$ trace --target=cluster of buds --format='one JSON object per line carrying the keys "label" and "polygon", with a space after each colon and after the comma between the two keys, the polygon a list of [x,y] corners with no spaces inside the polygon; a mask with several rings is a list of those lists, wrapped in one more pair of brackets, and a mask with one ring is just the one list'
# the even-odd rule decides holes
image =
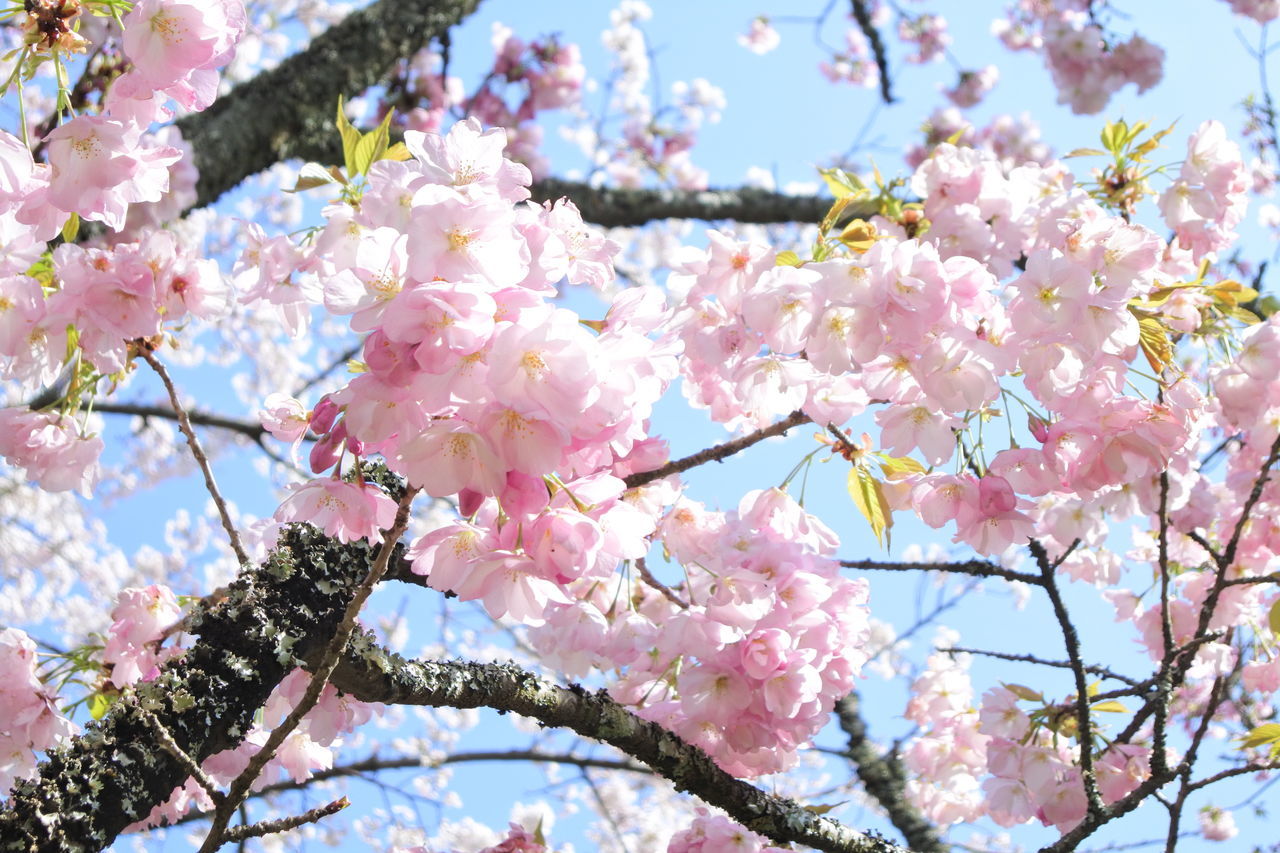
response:
{"label": "cluster of buds", "polygon": [[27,17],[23,25],[25,43],[39,50],[73,52],[83,51],[89,42],[75,31],[82,8],[80,0],[25,0],[24,7]]}

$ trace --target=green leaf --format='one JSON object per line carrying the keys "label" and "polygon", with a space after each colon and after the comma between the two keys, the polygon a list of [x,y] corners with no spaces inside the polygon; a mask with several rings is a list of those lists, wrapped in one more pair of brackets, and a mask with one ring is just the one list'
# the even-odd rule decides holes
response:
{"label": "green leaf", "polygon": [[547,843],[543,825],[543,818],[540,816],[534,831],[534,842],[539,845],[545,846]]}
{"label": "green leaf", "polygon": [[841,232],[838,239],[856,252],[864,253],[870,249],[874,244],[880,238],[874,225],[862,219],[858,218],[851,221]]}
{"label": "green leaf", "polygon": [[836,168],[820,169],[819,173],[834,196],[838,199],[849,197],[860,197],[866,193],[866,187],[858,177]]}
{"label": "green leaf", "polygon": [[1091,706],[1092,710],[1098,712],[1123,713],[1128,712],[1128,708],[1122,703],[1116,700],[1107,700]]}
{"label": "green leaf", "polygon": [[309,162],[302,167],[294,187],[284,191],[295,193],[337,182],[331,171],[321,164]]}
{"label": "green leaf", "polygon": [[891,480],[899,476],[925,472],[925,466],[915,459],[908,457],[894,457],[881,453],[876,454],[883,473],[887,479]]}
{"label": "green leaf", "polygon": [[1273,635],[1280,637],[1280,598],[1270,607],[1268,618],[1268,625]]}
{"label": "green leaf", "polygon": [[342,139],[344,161],[348,175],[354,175],[359,173],[355,166],[356,159],[355,155],[356,149],[361,140],[361,134],[349,121],[345,115],[343,98],[339,95],[337,110],[336,123]]}
{"label": "green leaf", "polygon": [[1140,346],[1150,365],[1157,375],[1161,374],[1173,361],[1173,350],[1165,326],[1155,316],[1139,317]]}
{"label": "green leaf", "polygon": [[412,155],[403,142],[396,142],[389,147],[383,155],[382,159],[387,160],[404,161],[412,159]]}
{"label": "green leaf", "polygon": [[361,136],[355,150],[354,157],[355,173],[360,174],[367,174],[369,167],[380,159],[388,148],[390,123],[394,115],[393,111],[388,111],[384,119],[377,128]]}
{"label": "green leaf", "polygon": [[93,720],[100,720],[105,716],[111,706],[112,702],[107,696],[99,692],[92,695],[88,701],[88,710]]}
{"label": "green leaf", "polygon": [[1038,702],[1043,702],[1044,698],[1041,693],[1023,685],[1012,683],[1002,683],[1002,685],[1020,699],[1025,701]]}
{"label": "green leaf", "polygon": [[79,231],[80,219],[77,213],[72,212],[64,224],[60,232],[64,242],[71,243],[75,241]]}
{"label": "green leaf", "polygon": [[1280,743],[1280,724],[1274,723],[1268,723],[1256,727],[1245,735],[1239,738],[1244,748],[1256,748],[1268,745],[1273,754]]}
{"label": "green leaf", "polygon": [[1106,154],[1106,151],[1093,148],[1081,147],[1083,148],[1077,148],[1068,153],[1063,155],[1063,159],[1088,156],[1101,156]]}
{"label": "green leaf", "polygon": [[1120,152],[1118,141],[1127,130],[1123,121],[1114,123],[1112,121],[1105,124],[1100,136],[1100,140],[1105,151],[1109,152],[1118,157]]}
{"label": "green leaf", "polygon": [[784,266],[800,267],[804,263],[794,251],[784,251],[777,254],[775,261],[775,265],[780,266]]}
{"label": "green leaf", "polygon": [[820,804],[804,805],[803,808],[809,812],[818,815],[824,815],[834,810],[847,803],[849,801],[839,801],[841,802],[830,804]]}
{"label": "green leaf", "polygon": [[846,207],[855,199],[851,196],[846,196],[837,198],[823,219],[819,226],[819,239],[833,228]]}
{"label": "green leaf", "polygon": [[883,492],[882,484],[867,468],[856,464],[849,473],[847,487],[853,500],[870,524],[878,543],[887,547],[888,541],[887,531],[892,527],[892,515]]}
{"label": "green leaf", "polygon": [[1229,316],[1246,325],[1254,325],[1262,322],[1261,318],[1249,310],[1240,307],[1236,307],[1231,309],[1227,312]]}

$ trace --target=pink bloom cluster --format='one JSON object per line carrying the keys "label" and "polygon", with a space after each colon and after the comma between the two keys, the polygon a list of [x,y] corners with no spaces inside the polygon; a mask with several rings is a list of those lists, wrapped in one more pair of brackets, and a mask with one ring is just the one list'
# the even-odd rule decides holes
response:
{"label": "pink bloom cluster", "polygon": [[1233,229],[1243,220],[1247,208],[1250,179],[1237,144],[1229,139],[1222,124],[1214,119],[1203,123],[1188,140],[1187,153],[1177,179],[1161,196],[1159,203],[1165,222],[1176,232],[1178,245],[1191,251],[1197,261],[1205,255],[1215,254],[1233,243],[1237,236]]}
{"label": "pink bloom cluster", "polygon": [[0,409],[0,453],[10,465],[23,468],[28,478],[45,490],[53,492],[75,490],[88,497],[97,478],[99,457],[104,447],[103,440],[95,435],[84,435],[74,417],[48,412],[37,412],[21,407]]}
{"label": "pink bloom cluster", "polygon": [[36,645],[23,631],[15,628],[0,630],[0,757],[0,794],[5,794],[17,779],[25,778],[35,769],[37,762],[34,752],[50,749],[76,733],[76,727],[58,711],[56,694],[45,686],[39,678]]}
{"label": "pink bloom cluster", "polygon": [[[460,109],[486,126],[505,129],[506,155],[529,168],[535,177],[544,177],[548,169],[546,159],[539,152],[543,128],[533,123],[539,112],[570,108],[579,103],[586,73],[577,44],[561,44],[555,37],[527,43],[515,36],[512,30],[495,22],[492,43],[494,54],[493,65],[480,88],[469,96],[465,94],[458,78],[445,78],[440,55],[429,48],[420,52],[409,61],[403,83],[409,94],[424,103],[404,113],[403,122],[406,129],[431,133],[439,133],[450,110]],[[520,100],[517,106],[511,106],[513,90]]]}
{"label": "pink bloom cluster", "polygon": [[61,329],[70,324],[79,330],[78,343],[84,358],[105,374],[123,370],[128,357],[127,342],[156,335],[166,322],[176,324],[192,316],[209,320],[223,315],[230,307],[231,293],[214,260],[197,258],[192,250],[180,243],[171,232],[153,231],[140,243],[123,243],[108,249],[85,248],[74,244],[64,244],[54,251],[54,276],[61,287],[45,301],[44,310],[36,324]]}
{"label": "pink bloom cluster", "polygon": [[[1174,384],[1159,403],[1125,393],[1129,365],[1138,354],[1139,324],[1128,304],[1155,289],[1158,277],[1195,278],[1191,256],[1168,248],[1154,232],[1107,215],[1057,165],[1003,170],[990,154],[943,144],[918,169],[910,184],[931,224],[924,238],[910,239],[899,225],[876,220],[886,237],[854,258],[777,267],[769,249],[712,234],[707,252],[687,256],[676,279],[688,292],[673,321],[686,349],[681,363],[687,396],[718,420],[761,426],[799,407],[819,423],[841,424],[876,401],[881,447],[896,457],[918,452],[933,467],[951,460],[966,417],[996,402],[1005,377],[1018,376],[1030,398],[1044,408],[1033,432],[1039,448],[1013,447],[991,455],[982,477],[938,472],[903,477],[892,485],[894,505],[913,508],[934,527],[956,522],[956,538],[987,554],[1024,541],[1043,522],[1030,501],[1051,495],[1100,496],[1121,489],[1153,509],[1155,475],[1188,449],[1204,402],[1191,382]],[[1009,275],[1023,257],[1026,270],[1002,287],[994,275]]]}
{"label": "pink bloom cluster", "polygon": [[142,126],[171,117],[164,105],[170,98],[190,112],[208,108],[218,94],[219,75],[217,69],[229,62],[247,24],[242,0],[138,0],[124,19],[124,51],[133,66],[112,85],[107,109],[123,120],[131,120]]}
{"label": "pink bloom cluster", "polygon": [[[1226,0],[1234,13],[1251,18],[1260,24],[1265,24],[1280,17],[1280,0]],[[1230,813],[1224,813],[1229,819]]]}
{"label": "pink bloom cluster", "polygon": [[943,92],[948,100],[957,107],[966,108],[975,106],[993,89],[999,79],[999,71],[995,65],[988,65],[981,69],[974,71],[962,71],[955,86]]}
{"label": "pink bloom cluster", "polygon": [[[1211,841],[1223,841],[1230,840],[1236,836],[1239,831],[1232,812],[1212,806],[1206,806],[1199,811],[1199,823],[1202,837]],[[1275,18],[1280,11],[1270,13],[1270,18]]]}
{"label": "pink bloom cluster", "polygon": [[1039,125],[1026,113],[1018,117],[1007,115],[997,116],[981,128],[972,126],[955,106],[935,109],[925,124],[926,135],[923,144],[911,147],[905,155],[906,162],[913,168],[919,167],[934,149],[945,142],[950,142],[962,147],[975,148],[993,154],[1006,174],[1018,166],[1032,164],[1048,166],[1053,160],[1050,149],[1041,139]]}
{"label": "pink bloom cluster", "polygon": [[1137,34],[1124,41],[1108,34],[1090,20],[1087,0],[1046,3],[1035,0],[1018,0],[1008,9],[1008,17],[994,22],[992,30],[1012,50],[1042,51],[1058,92],[1058,103],[1068,104],[1076,114],[1094,114],[1103,110],[1112,95],[1128,83],[1134,83],[1142,94],[1162,79],[1164,51]]}
{"label": "pink bloom cluster", "polygon": [[[992,688],[983,696],[978,710],[973,709],[973,692],[968,673],[968,655],[935,653],[929,657],[925,670],[912,685],[912,695],[905,716],[920,725],[922,731],[908,745],[902,758],[914,775],[907,785],[908,794],[929,818],[941,824],[967,822],[986,816],[1005,828],[1035,820],[1066,833],[1087,813],[1077,748],[1068,737],[1049,730],[1018,706],[1019,697],[1007,687]],[[1150,775],[1148,746],[1118,743],[1096,754],[1094,764],[1103,803],[1112,803],[1128,794]],[[1070,714],[1070,706],[1062,706],[1062,714]]]}
{"label": "pink bloom cluster", "polygon": [[[833,533],[780,489],[747,493],[735,512],[711,514],[687,499],[677,503],[662,522],[659,533],[667,553],[688,568],[682,605],[647,587],[635,612],[615,619],[610,631],[576,634],[588,640],[600,666],[627,667],[610,692],[622,702],[642,705],[639,712],[706,750],[729,772],[744,776],[779,771],[794,763],[796,750],[821,728],[835,700],[847,692],[865,660],[867,584],[842,578],[832,558],[838,541]],[[581,616],[562,610],[550,617],[547,629],[534,635],[540,651],[562,643]],[[608,598],[597,594],[597,606],[607,615]]]}
{"label": "pink bloom cluster", "polygon": [[780,43],[780,36],[767,17],[760,16],[752,19],[747,33],[738,37],[738,43],[748,50],[758,55],[762,55],[775,49]]}
{"label": "pink bloom cluster", "polygon": [[873,89],[880,84],[880,73],[872,55],[871,47],[862,31],[856,27],[848,27],[845,32],[845,49],[820,62],[818,67],[823,76],[831,83],[845,83]]}
{"label": "pink bloom cluster", "polygon": [[[229,61],[246,21],[240,0],[197,1],[186,0],[139,0],[124,19],[123,49],[132,66],[110,86],[103,115],[78,114],[46,135],[48,166],[35,166],[24,146],[8,134],[0,135],[0,204],[0,217],[15,207],[18,221],[34,227],[36,239],[50,239],[70,213],[101,222],[118,231],[124,227],[130,205],[159,202],[170,190],[171,172],[184,183],[183,202],[191,201],[189,166],[182,170],[176,165],[184,153],[144,135],[151,122],[172,117],[164,105],[170,97],[189,110],[204,110],[217,95],[218,67]],[[179,202],[162,212],[171,215],[185,205]]]}
{"label": "pink bloom cluster", "polygon": [[917,16],[903,16],[899,21],[898,36],[905,45],[914,46],[915,50],[905,58],[908,63],[923,64],[942,60],[952,40],[948,32],[946,19],[941,16],[932,14],[922,14]]}
{"label": "pink bloom cluster", "polygon": [[700,806],[697,816],[690,827],[675,834],[668,843],[667,853],[782,853],[786,849],[767,844],[767,840],[725,817],[713,814]]}
{"label": "pink bloom cluster", "polygon": [[328,478],[290,486],[290,492],[275,513],[276,520],[282,522],[307,521],[322,529],[326,535],[345,543],[363,539],[377,544],[382,541],[381,531],[391,527],[396,513],[396,504],[385,492],[373,485],[364,483],[349,483],[338,479]]}
{"label": "pink bloom cluster", "polygon": [[140,680],[149,681],[159,673],[158,668],[164,661],[181,653],[177,648],[159,650],[159,643],[167,629],[171,629],[181,616],[181,608],[172,591],[166,586],[152,585],[145,588],[124,589],[119,595],[111,616],[113,621],[107,633],[107,641],[102,653],[103,662],[112,667],[110,677],[113,684],[120,688],[132,685]]}

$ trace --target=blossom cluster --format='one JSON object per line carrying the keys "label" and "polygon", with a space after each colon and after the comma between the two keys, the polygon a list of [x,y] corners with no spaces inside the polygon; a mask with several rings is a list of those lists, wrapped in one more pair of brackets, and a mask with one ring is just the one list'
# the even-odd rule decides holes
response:
{"label": "blossom cluster", "polygon": [[1208,254],[1215,254],[1234,243],[1237,237],[1234,229],[1244,218],[1250,181],[1237,144],[1228,138],[1224,126],[1218,121],[1208,121],[1188,140],[1187,155],[1173,184],[1161,195],[1160,205],[1165,221],[1175,232],[1179,246],[1190,250],[1197,260]]}
{"label": "blossom cluster", "polygon": [[[905,716],[921,727],[903,752],[904,763],[914,774],[907,784],[908,797],[932,820],[944,825],[987,817],[1005,828],[1035,820],[1065,833],[1083,819],[1087,807],[1079,762],[1079,749],[1058,720],[1073,720],[1073,699],[1060,706],[1043,704],[1040,719],[1034,720],[1018,702],[1032,691],[1002,686],[988,690],[975,708],[967,654],[935,652],[928,658],[925,669],[913,683]],[[1149,747],[1133,744],[1116,744],[1095,755],[1093,764],[1101,797],[1108,805],[1127,795],[1149,776]]]}
{"label": "blossom cluster", "polygon": [[781,853],[785,849],[768,844],[762,837],[745,829],[738,824],[722,816],[715,815],[704,809],[699,809],[698,815],[689,828],[675,834],[668,844],[667,853],[716,853],[720,851],[734,851],[738,853]]}
{"label": "blossom cluster", "polygon": [[24,632],[16,627],[0,630],[0,708],[4,708],[4,716],[0,726],[0,793],[7,792],[15,780],[28,776],[36,767],[36,752],[54,747],[76,732],[76,728],[59,710],[55,693],[43,684],[39,676],[36,643]]}
{"label": "blossom cluster", "polygon": [[[480,121],[485,127],[505,129],[507,136],[506,156],[528,167],[536,178],[545,177],[549,168],[545,157],[539,152],[543,129],[533,121],[541,112],[573,108],[579,103],[586,74],[577,44],[559,42],[555,37],[527,42],[517,37],[511,29],[495,22],[491,41],[494,53],[493,63],[482,84],[468,96],[460,79],[444,74],[443,57],[432,48],[425,48],[407,60],[401,73],[391,84],[379,111],[398,109],[397,122],[407,130],[440,133],[451,111],[460,110]],[[519,93],[519,103],[513,107],[511,92]]]}
{"label": "blossom cluster", "polygon": [[1009,9],[1006,18],[994,21],[993,31],[1009,49],[1042,52],[1058,93],[1058,103],[1067,104],[1076,114],[1095,114],[1103,110],[1113,94],[1130,82],[1135,84],[1141,94],[1156,85],[1163,76],[1164,50],[1135,33],[1123,42],[1105,32],[1089,15],[1089,3],[1082,0],[1048,3],[1031,0],[1018,0]]}
{"label": "blossom cluster", "polygon": [[867,585],[841,577],[832,556],[839,540],[784,492],[774,489],[746,494],[735,512],[713,513],[683,498],[663,517],[658,532],[665,550],[686,569],[688,581],[666,595],[651,585],[637,583],[629,592],[634,606],[619,614],[612,586],[600,588],[583,607],[558,607],[548,614],[546,626],[530,633],[535,647],[553,663],[620,669],[623,676],[609,688],[613,696],[707,751],[730,773],[752,776],[784,769],[795,763],[795,751],[820,729],[836,700],[849,690],[865,659]]}
{"label": "blossom cluster", "polygon": [[111,615],[113,621],[107,633],[107,641],[102,652],[102,661],[110,667],[110,681],[118,688],[124,688],[140,681],[151,681],[159,672],[158,666],[166,660],[182,654],[179,648],[158,649],[160,642],[179,620],[181,608],[176,597],[168,587],[161,585],[152,585],[145,588],[132,588],[121,591]]}

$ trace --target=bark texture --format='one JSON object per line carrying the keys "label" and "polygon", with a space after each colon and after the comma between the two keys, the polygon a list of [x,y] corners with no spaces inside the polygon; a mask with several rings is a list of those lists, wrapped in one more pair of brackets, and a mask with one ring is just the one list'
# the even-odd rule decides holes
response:
{"label": "bark texture", "polygon": [[643,719],[612,700],[604,691],[591,692],[577,685],[562,688],[514,665],[406,660],[378,646],[369,634],[354,636],[331,681],[336,687],[367,702],[464,708],[486,707],[530,717],[549,727],[565,728],[615,747],[646,764],[678,788],[722,809],[743,825],[777,843],[798,843],[830,853],[908,853],[902,848],[876,835],[864,834],[823,817],[788,799],[773,796],[722,771],[708,755],[659,725]]}
{"label": "bark texture", "polygon": [[367,574],[373,551],[364,541],[342,546],[307,525],[287,528],[278,548],[262,566],[242,572],[221,600],[196,614],[189,629],[199,639],[181,659],[165,666],[159,678],[139,686],[67,747],[52,752],[35,779],[18,784],[6,810],[0,811],[0,851],[78,851],[103,849],[127,826],[147,817],[187,776],[180,763],[160,746],[156,733],[139,709],[149,710],[183,751],[197,761],[238,744],[249,730],[254,714],[282,678],[305,658],[319,653],[333,634],[355,587]]}
{"label": "bark texture", "polygon": [[397,61],[413,55],[474,11],[480,0],[382,0],[355,12],[314,39],[308,48],[237,87],[206,110],[177,122],[184,138],[191,143],[199,173],[197,207],[208,206],[247,177],[259,173],[279,161],[294,158],[335,162],[340,155],[335,119],[338,95],[352,98],[385,78]]}

